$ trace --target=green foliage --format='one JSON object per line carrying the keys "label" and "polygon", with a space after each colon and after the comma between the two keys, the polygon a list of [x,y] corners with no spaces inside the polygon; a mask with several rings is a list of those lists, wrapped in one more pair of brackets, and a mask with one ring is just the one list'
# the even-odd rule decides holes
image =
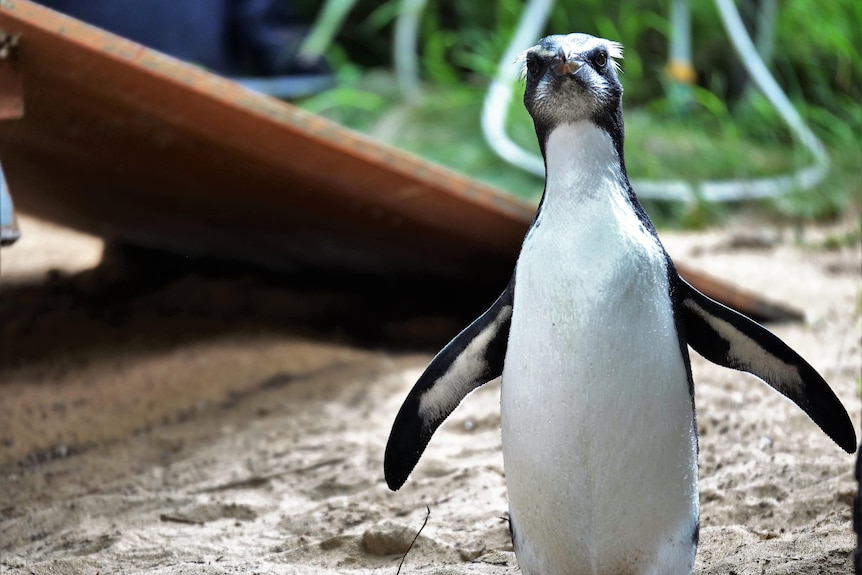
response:
{"label": "green foliage", "polygon": [[808,102],[836,110],[842,96],[848,96],[857,102],[862,101],[862,59],[859,54],[862,43],[862,3],[855,0],[838,0],[827,2],[812,2],[805,0],[787,0],[782,3],[776,40],[781,49],[776,54],[776,60],[786,76],[796,76],[799,93]]}
{"label": "green foliage", "polygon": [[329,54],[330,64],[336,72],[337,87],[306,99],[302,104],[303,108],[311,112],[324,116],[357,130],[366,131],[375,123],[377,119],[398,97],[392,83],[374,81],[381,74],[366,71],[349,61],[346,54],[339,47],[334,47]]}
{"label": "green foliage", "polygon": [[[795,140],[770,104],[753,89],[711,2],[692,2],[692,33],[697,84],[691,87],[691,105],[682,109],[666,96],[671,85],[664,71],[669,37],[668,3],[655,0],[581,0],[576,5],[560,2],[553,9],[546,33],[586,32],[618,40],[626,46],[622,80],[626,91],[627,163],[631,178],[688,180],[748,178],[785,174],[809,164],[813,160]],[[541,193],[541,181],[497,160],[482,139],[479,122],[484,85],[494,75],[523,8],[522,0],[501,0],[495,3],[429,1],[422,15],[418,50],[427,93],[421,103],[411,106],[402,103],[391,75],[378,70],[390,66],[392,32],[401,2],[358,0],[328,57],[338,73],[339,88],[306,101],[305,107],[533,200]],[[862,1],[842,0],[815,3],[808,0],[782,0],[776,20],[772,71],[803,117],[828,148],[833,166],[827,181],[815,189],[759,204],[762,208],[794,218],[826,218],[862,208]],[[650,212],[664,223],[698,227],[722,218],[729,208],[698,202],[687,206],[652,202]],[[526,148],[537,150],[531,120],[518,99],[511,104],[507,128],[513,139]],[[299,9],[313,15],[318,2],[298,1]],[[740,8],[754,4],[741,0]]]}

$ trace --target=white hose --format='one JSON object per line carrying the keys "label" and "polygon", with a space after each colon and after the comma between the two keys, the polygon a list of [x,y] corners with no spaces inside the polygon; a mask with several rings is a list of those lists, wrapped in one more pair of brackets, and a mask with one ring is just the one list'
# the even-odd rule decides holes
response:
{"label": "white hose", "polygon": [[815,157],[816,165],[796,173],[803,174],[817,166],[823,173],[820,179],[824,177],[829,165],[829,157],[823,145],[806,125],[765,65],[746,30],[735,6],[731,0],[714,0],[723,24],[741,62],[758,88],[774,107],[785,122],[800,141]]}
{"label": "white hose", "polygon": [[418,58],[418,33],[421,14],[426,4],[426,0],[401,0],[399,8],[400,12],[395,24],[393,48],[393,57],[398,85],[404,99],[412,103],[418,101],[421,95]]}
{"label": "white hose", "polygon": [[[786,175],[745,180],[705,181],[693,184],[680,180],[633,180],[632,184],[642,198],[683,201],[693,201],[698,198],[712,202],[728,202],[778,196],[794,189],[809,189],[820,183],[828,173],[829,161],[828,155],[822,144],[805,124],[764,64],[744,26],[732,0],[714,0],[723,24],[739,58],[754,82],[799,140],[814,156],[815,164]],[[488,144],[504,161],[544,178],[544,163],[541,157],[522,148],[509,138],[505,130],[505,120],[518,72],[513,60],[523,50],[533,44],[540,35],[553,4],[553,0],[529,0],[514,35],[501,61],[497,76],[492,82],[486,95],[482,113],[482,130]]]}
{"label": "white hose", "polygon": [[524,170],[544,177],[544,162],[541,157],[523,149],[508,137],[505,128],[505,122],[509,104],[513,96],[514,86],[520,72],[519,67],[515,62],[518,55],[528,47],[534,44],[541,34],[555,0],[529,0],[520,18],[514,35],[500,61],[497,74],[490,84],[484,101],[481,118],[481,124],[486,143],[505,161]]}

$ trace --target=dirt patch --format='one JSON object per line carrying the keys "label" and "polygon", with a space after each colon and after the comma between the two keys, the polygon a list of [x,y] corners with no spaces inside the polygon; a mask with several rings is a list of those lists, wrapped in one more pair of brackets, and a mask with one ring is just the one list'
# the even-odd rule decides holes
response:
{"label": "dirt patch", "polygon": [[[0,324],[3,359],[0,408],[0,571],[18,574],[199,573],[395,574],[402,554],[431,509],[428,522],[405,561],[402,573],[503,575],[519,573],[508,536],[506,494],[499,434],[499,386],[491,383],[471,395],[438,432],[407,485],[397,493],[388,492],[382,477],[383,450],[394,413],[440,341],[459,329],[468,308],[492,301],[483,295],[451,302],[457,313],[408,305],[422,290],[359,299],[332,283],[305,286],[244,272],[228,276],[195,268],[127,284],[105,270],[83,271],[99,262],[100,242],[24,218],[22,244],[1,253]],[[850,574],[855,540],[850,522],[854,459],[837,448],[794,406],[751,377],[713,366],[692,354],[699,417],[702,530],[696,574]],[[770,326],[823,374],[856,420],[860,410],[858,390],[862,368],[862,246],[858,243],[827,250],[821,239],[833,229],[811,229],[800,246],[797,234],[773,229],[768,243],[739,242],[740,231],[664,236],[672,255],[688,264],[807,311],[806,323]]]}

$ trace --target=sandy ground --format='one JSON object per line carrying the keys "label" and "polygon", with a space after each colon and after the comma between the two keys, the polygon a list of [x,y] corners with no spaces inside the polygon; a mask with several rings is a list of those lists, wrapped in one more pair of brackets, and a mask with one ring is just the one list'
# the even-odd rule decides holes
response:
{"label": "sandy ground", "polygon": [[[184,270],[182,260],[128,274],[116,265],[90,270],[102,257],[99,241],[24,218],[21,244],[2,252],[0,311],[0,574],[228,574],[395,574],[403,553],[430,510],[427,524],[406,559],[401,573],[502,575],[519,573],[506,528],[506,494],[499,435],[499,387],[491,383],[470,396],[436,435],[408,484],[398,494],[389,492],[382,479],[383,450],[391,422],[403,398],[439,344],[461,327],[466,312],[450,315],[415,303],[411,289],[363,308],[363,299],[331,281],[324,286],[259,276],[246,271],[223,273],[207,269]],[[850,574],[855,540],[850,524],[854,458],[833,445],[798,409],[754,379],[712,365],[693,354],[700,433],[701,539],[696,574]],[[806,311],[806,323],[771,326],[823,374],[858,422],[862,363],[862,246],[858,241],[828,250],[823,246],[847,228],[784,230],[744,221],[730,231],[663,236],[674,258]]]}

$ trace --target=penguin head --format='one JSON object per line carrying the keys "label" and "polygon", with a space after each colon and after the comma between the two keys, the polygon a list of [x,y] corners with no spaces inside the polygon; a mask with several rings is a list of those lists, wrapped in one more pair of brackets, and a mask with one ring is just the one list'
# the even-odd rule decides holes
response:
{"label": "penguin head", "polygon": [[553,128],[562,124],[590,121],[608,130],[612,136],[621,137],[622,125],[622,107],[621,102],[623,90],[618,78],[618,65],[616,60],[622,58],[622,47],[619,43],[585,34],[575,33],[567,35],[554,35],[545,37],[521,55],[519,61],[523,62],[523,73],[526,83],[524,101],[526,108],[534,120],[540,143],[544,152],[544,140]]}

